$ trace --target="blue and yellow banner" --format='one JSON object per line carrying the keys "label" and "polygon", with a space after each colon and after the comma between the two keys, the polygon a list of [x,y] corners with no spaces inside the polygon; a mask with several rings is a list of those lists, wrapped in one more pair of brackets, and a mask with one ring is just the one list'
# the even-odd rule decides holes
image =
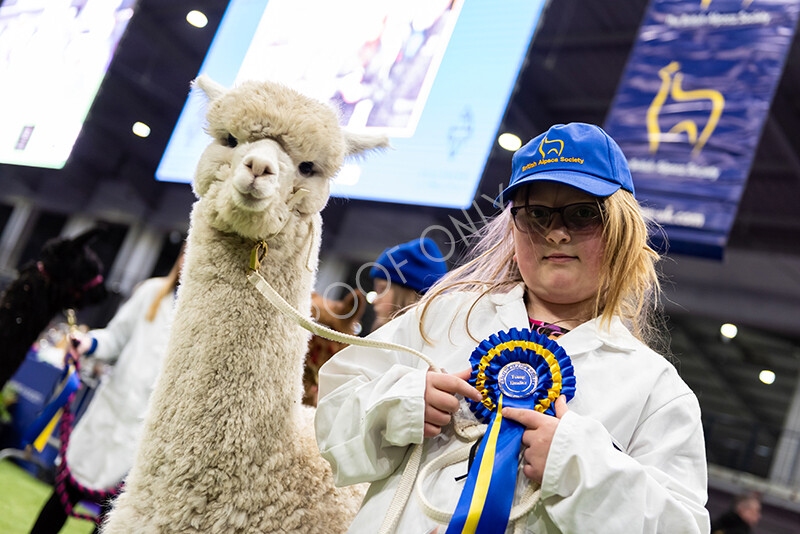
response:
{"label": "blue and yellow banner", "polygon": [[619,144],[629,161],[638,198],[646,214],[665,227],[672,252],[721,257],[747,180],[765,120],[793,38],[800,8],[800,0],[651,0],[604,127]]}
{"label": "blue and yellow banner", "polygon": [[563,394],[568,401],[573,397],[576,383],[570,358],[558,344],[544,335],[528,330],[511,329],[491,336],[479,344],[470,357],[473,371],[469,382],[484,396],[481,402],[470,401],[470,405],[477,418],[489,424],[468,473],[466,481],[446,534],[503,534],[507,528],[515,490],[524,427],[516,422],[502,418],[501,411],[504,406],[534,410],[554,416],[554,401]]}

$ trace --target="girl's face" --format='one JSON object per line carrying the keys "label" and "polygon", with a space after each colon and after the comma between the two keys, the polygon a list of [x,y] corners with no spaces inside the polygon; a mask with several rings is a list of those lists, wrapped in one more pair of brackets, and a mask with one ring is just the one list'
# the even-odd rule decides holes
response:
{"label": "girl's face", "polygon": [[[585,206],[571,208],[569,216],[571,229],[564,225],[563,213],[553,213],[550,223],[538,231],[530,230],[522,232],[516,223],[513,230],[516,261],[527,289],[530,309],[537,309],[537,304],[565,306],[580,306],[593,305],[598,289],[604,246],[602,238],[602,224],[589,224],[582,228],[582,221],[588,220],[594,212],[591,205],[596,205],[597,198],[572,187],[552,182],[537,182],[518,194],[514,201],[514,207],[532,205],[556,208],[578,203],[589,203]],[[518,218],[527,216],[524,208],[516,213]],[[528,213],[538,213],[546,210],[533,210]]]}
{"label": "girl's face", "polygon": [[388,322],[392,314],[397,311],[394,302],[394,284],[391,284],[384,279],[376,278],[373,281],[373,290],[379,295],[373,300],[372,304],[375,315],[375,319],[372,328],[373,331],[384,324]]}
{"label": "girl's face", "polygon": [[373,281],[373,290],[378,294],[372,303],[376,315],[388,317],[394,310],[392,309],[393,297],[393,293],[391,285],[385,279],[375,278]]}

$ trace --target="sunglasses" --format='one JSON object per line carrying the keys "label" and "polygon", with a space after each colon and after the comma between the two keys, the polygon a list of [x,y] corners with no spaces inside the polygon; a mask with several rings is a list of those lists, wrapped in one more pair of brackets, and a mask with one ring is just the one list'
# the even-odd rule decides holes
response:
{"label": "sunglasses", "polygon": [[529,205],[512,207],[510,211],[516,227],[521,233],[537,233],[544,236],[550,228],[555,214],[559,214],[564,225],[570,232],[589,232],[595,230],[603,224],[603,209],[599,203],[585,202],[571,204],[559,207],[551,207],[539,205]]}

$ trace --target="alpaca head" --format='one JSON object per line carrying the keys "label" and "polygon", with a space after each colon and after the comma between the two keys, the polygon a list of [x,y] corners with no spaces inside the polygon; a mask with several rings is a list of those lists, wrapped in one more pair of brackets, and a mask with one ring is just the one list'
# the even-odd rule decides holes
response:
{"label": "alpaca head", "polygon": [[193,185],[195,194],[206,203],[206,213],[212,226],[224,232],[232,232],[251,239],[263,239],[278,234],[292,217],[302,217],[318,213],[326,204],[329,194],[329,182],[342,166],[345,157],[388,145],[388,140],[383,136],[357,135],[341,128],[333,108],[277,83],[265,81],[250,81],[232,89],[226,89],[203,75],[193,83],[208,96],[207,131],[214,139],[204,152],[198,164]]}
{"label": "alpaca head", "polygon": [[311,301],[312,305],[311,314],[314,320],[339,332],[354,335],[359,334],[356,330],[360,328],[359,322],[363,316],[367,306],[366,296],[360,291],[351,289],[342,300],[335,300],[327,299],[317,293],[312,293]]}
{"label": "alpaca head", "polygon": [[89,245],[104,231],[95,227],[71,239],[59,238],[48,240],[43,247],[40,256],[41,267],[52,282],[59,300],[59,306],[76,308],[99,303],[107,297],[107,290],[103,282],[103,264]]}

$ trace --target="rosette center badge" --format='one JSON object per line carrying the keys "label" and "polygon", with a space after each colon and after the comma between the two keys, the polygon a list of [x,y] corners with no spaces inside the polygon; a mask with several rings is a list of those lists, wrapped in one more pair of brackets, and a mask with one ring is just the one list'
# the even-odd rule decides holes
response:
{"label": "rosette center badge", "polygon": [[507,397],[520,399],[528,397],[535,392],[538,384],[538,376],[535,369],[530,364],[519,362],[511,362],[502,367],[498,374],[498,382],[501,392]]}

